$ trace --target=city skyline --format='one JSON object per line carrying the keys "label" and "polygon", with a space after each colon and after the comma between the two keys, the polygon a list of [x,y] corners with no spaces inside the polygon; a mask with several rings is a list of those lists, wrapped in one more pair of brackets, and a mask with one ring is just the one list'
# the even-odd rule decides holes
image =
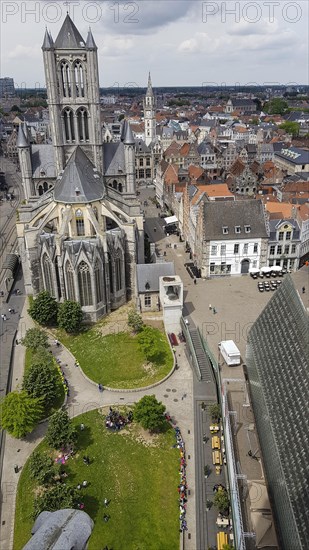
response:
{"label": "city skyline", "polygon": [[245,7],[238,2],[191,2],[187,0],[162,1],[158,10],[158,2],[114,2],[52,2],[41,0],[37,2],[2,2],[2,76],[14,76],[16,88],[27,87],[45,87],[41,47],[46,26],[56,38],[67,11],[85,39],[90,25],[98,48],[100,79],[100,86],[107,88],[128,86],[145,87],[150,69],[154,86],[191,86],[264,84],[297,85],[308,84],[308,75],[302,68],[308,65],[308,31],[306,23],[308,16],[308,7],[306,3],[284,2],[279,5],[266,2],[247,2]]}

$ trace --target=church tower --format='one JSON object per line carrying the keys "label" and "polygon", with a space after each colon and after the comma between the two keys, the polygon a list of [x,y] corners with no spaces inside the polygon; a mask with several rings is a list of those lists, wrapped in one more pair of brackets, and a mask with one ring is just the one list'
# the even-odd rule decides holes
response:
{"label": "church tower", "polygon": [[68,159],[78,145],[82,147],[86,153],[92,160],[99,172],[103,172],[101,129],[100,116],[99,78],[98,71],[97,48],[90,29],[89,30],[86,43],[81,35],[68,14],[54,43],[50,33],[46,30],[42,48],[43,54],[52,139],[55,150],[56,167],[58,173],[63,170]]}
{"label": "church tower", "polygon": [[155,140],[156,134],[156,124],[155,111],[156,103],[152,87],[151,77],[149,72],[148,85],[144,102],[144,116],[145,138],[145,142],[147,146]]}
{"label": "church tower", "polygon": [[22,187],[23,185],[26,201],[35,194],[32,177],[32,166],[30,149],[30,145],[28,140],[26,136],[27,130],[25,127],[25,133],[20,123],[19,127],[17,140],[16,145],[18,149],[19,162],[20,166],[22,181]]}

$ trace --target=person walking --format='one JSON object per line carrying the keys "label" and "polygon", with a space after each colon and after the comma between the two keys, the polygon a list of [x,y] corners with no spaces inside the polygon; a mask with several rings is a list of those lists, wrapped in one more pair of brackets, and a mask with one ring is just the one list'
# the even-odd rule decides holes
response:
{"label": "person walking", "polygon": [[302,294],[305,294],[305,286],[303,286],[302,289]]}
{"label": "person walking", "polygon": [[99,382],[98,386],[99,392],[102,393],[103,391],[103,387]]}

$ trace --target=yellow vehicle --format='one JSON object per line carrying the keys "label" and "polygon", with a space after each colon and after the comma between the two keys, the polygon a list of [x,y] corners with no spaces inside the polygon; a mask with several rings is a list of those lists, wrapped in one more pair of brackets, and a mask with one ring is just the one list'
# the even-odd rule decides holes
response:
{"label": "yellow vehicle", "polygon": [[217,434],[215,433],[219,432],[220,429],[218,425],[210,425],[210,430],[211,434]]}
{"label": "yellow vehicle", "polygon": [[222,456],[220,451],[216,450],[212,452],[212,457],[214,466],[215,465],[222,466]]}
{"label": "yellow vehicle", "polygon": [[212,439],[212,449],[216,449],[220,450],[221,446],[220,439],[218,436],[213,436]]}
{"label": "yellow vehicle", "polygon": [[227,545],[228,543],[228,535],[224,532],[218,532],[217,535],[217,550],[223,550],[224,545]]}

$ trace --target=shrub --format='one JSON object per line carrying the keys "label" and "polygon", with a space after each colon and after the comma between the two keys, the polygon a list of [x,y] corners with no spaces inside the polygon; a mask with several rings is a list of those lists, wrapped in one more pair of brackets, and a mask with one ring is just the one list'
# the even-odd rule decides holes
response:
{"label": "shrub", "polygon": [[154,395],[146,395],[140,399],[140,401],[134,406],[134,420],[141,424],[144,429],[147,429],[153,432],[162,430],[165,424],[165,419],[164,414],[166,409],[165,405],[158,401],[157,400]]}
{"label": "shrub", "polygon": [[43,410],[42,398],[34,398],[28,395],[26,391],[19,392],[15,391],[8,394],[3,400],[0,406],[0,415],[1,427],[9,432],[14,438],[22,438],[32,432],[38,422],[42,418]]}
{"label": "shrub", "polygon": [[70,301],[66,301],[59,305],[57,319],[59,327],[64,329],[66,332],[71,333],[77,332],[80,329],[83,317],[81,306],[78,302]]}
{"label": "shrub", "polygon": [[28,312],[33,319],[40,324],[45,326],[49,326],[55,324],[57,317],[58,305],[55,298],[52,297],[49,292],[45,291],[41,291],[38,295],[33,301],[33,302],[28,310]]}
{"label": "shrub", "polygon": [[46,436],[47,441],[49,445],[56,449],[72,444],[76,438],[76,430],[73,425],[66,411],[60,410],[53,414],[50,419]]}
{"label": "shrub", "polygon": [[29,465],[30,477],[36,480],[39,484],[46,485],[50,484],[57,473],[57,469],[51,457],[47,456],[47,453],[42,453],[38,451],[34,451],[31,456],[29,460]]}

